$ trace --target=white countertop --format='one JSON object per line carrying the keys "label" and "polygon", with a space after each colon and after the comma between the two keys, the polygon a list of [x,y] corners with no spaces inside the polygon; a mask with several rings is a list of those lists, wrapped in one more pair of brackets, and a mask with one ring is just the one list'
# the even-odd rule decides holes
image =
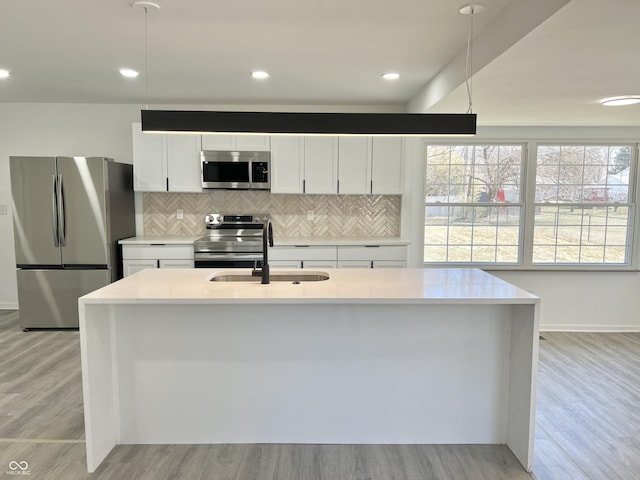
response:
{"label": "white countertop", "polygon": [[[409,242],[398,237],[289,237],[276,235],[274,238],[274,247],[283,246],[308,245],[311,246],[334,246],[343,245],[347,246],[352,245],[356,246],[369,245],[408,245]],[[148,245],[152,244],[181,245],[192,244],[194,240],[201,238],[204,234],[196,236],[151,236],[145,235],[128,238],[120,240],[119,243],[125,245]]]}
{"label": "white countertop", "polygon": [[253,282],[214,282],[207,280],[216,272],[237,273],[249,273],[250,269],[146,269],[81,297],[83,303],[156,303],[292,303],[415,303],[468,304],[530,304],[539,302],[538,297],[481,270],[472,268],[434,269],[311,269],[297,270],[272,268],[270,273],[285,272],[311,273],[324,271],[330,275],[330,280],[295,284],[288,282],[273,282],[267,285],[261,285],[259,277]]}
{"label": "white countertop", "polygon": [[351,245],[355,246],[370,245],[408,245],[409,242],[398,237],[309,237],[296,237],[274,236],[274,247],[281,246],[310,245],[308,246],[347,246]]}
{"label": "white countertop", "polygon": [[167,245],[190,245],[197,239],[202,237],[202,235],[196,236],[178,236],[174,235],[158,236],[144,236],[137,236],[119,240],[119,244],[126,245],[156,245],[160,244]]}

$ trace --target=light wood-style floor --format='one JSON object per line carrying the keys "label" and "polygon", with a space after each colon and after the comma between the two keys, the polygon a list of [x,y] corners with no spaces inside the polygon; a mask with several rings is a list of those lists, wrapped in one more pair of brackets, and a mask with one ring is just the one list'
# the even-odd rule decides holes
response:
{"label": "light wood-style floor", "polygon": [[156,445],[117,446],[94,475],[86,472],[78,332],[67,331],[21,332],[17,312],[0,311],[0,478],[28,478],[8,475],[10,462],[28,462],[29,479],[127,479],[306,480],[415,480],[419,479],[520,480],[640,479],[640,334],[545,334],[541,344],[535,466],[533,476],[528,475],[505,446],[477,445]]}

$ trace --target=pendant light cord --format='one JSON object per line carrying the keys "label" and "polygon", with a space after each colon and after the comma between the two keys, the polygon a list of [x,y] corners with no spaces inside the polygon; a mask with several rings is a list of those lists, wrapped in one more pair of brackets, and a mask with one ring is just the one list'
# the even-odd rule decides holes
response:
{"label": "pendant light cord", "polygon": [[148,110],[148,7],[144,5],[145,21],[145,90],[144,94],[145,98],[145,110]]}
{"label": "pendant light cord", "polygon": [[467,44],[467,48],[465,64],[465,83],[467,92],[468,100],[468,105],[467,114],[472,114],[472,87],[473,89],[472,80],[473,69],[472,65],[473,59],[472,50],[473,28],[474,7],[470,6],[471,10],[469,16],[469,28]]}

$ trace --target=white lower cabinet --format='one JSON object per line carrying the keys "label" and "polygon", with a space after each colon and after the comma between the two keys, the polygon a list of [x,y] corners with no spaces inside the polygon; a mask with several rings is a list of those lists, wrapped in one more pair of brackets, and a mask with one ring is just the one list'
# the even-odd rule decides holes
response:
{"label": "white lower cabinet", "polygon": [[125,277],[134,273],[147,268],[194,268],[194,261],[193,244],[148,244],[122,245],[123,259],[123,273]]}
{"label": "white lower cabinet", "polygon": [[302,268],[302,262],[300,261],[288,260],[273,260],[269,259],[269,266],[271,267],[290,268],[297,269]]}
{"label": "white lower cabinet", "polygon": [[393,261],[385,260],[372,260],[372,268],[406,268],[407,264],[406,260],[397,260]]}
{"label": "white lower cabinet", "polygon": [[338,268],[363,268],[368,269],[372,268],[371,261],[367,260],[339,260],[337,263]]}
{"label": "white lower cabinet", "polygon": [[407,249],[406,245],[332,246],[320,246],[298,245],[296,246],[284,246],[271,248],[269,252],[269,264],[273,267],[305,268],[406,268],[406,261]]}
{"label": "white lower cabinet", "polygon": [[404,245],[380,245],[350,246],[337,246],[338,262],[338,268],[406,268],[407,247]]}
{"label": "white lower cabinet", "polygon": [[275,267],[304,268],[336,268],[337,264],[337,246],[322,246],[294,245],[290,246],[274,247],[269,250],[269,265]]}
{"label": "white lower cabinet", "polygon": [[194,259],[159,259],[159,268],[194,268]]}
{"label": "white lower cabinet", "polygon": [[307,260],[302,262],[302,268],[337,268],[337,262],[328,260]]}
{"label": "white lower cabinet", "polygon": [[131,259],[129,260],[123,260],[123,273],[124,277],[131,275],[139,271],[149,268],[158,268],[158,260],[142,259]]}

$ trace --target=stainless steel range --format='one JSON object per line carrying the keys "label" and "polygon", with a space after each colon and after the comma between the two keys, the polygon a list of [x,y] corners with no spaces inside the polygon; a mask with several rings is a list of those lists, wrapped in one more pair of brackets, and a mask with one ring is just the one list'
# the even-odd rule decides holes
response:
{"label": "stainless steel range", "polygon": [[272,239],[271,225],[268,214],[247,215],[233,214],[210,214],[205,216],[206,230],[206,235],[194,242],[194,264],[196,268],[261,268],[264,256],[263,232],[267,223],[268,233]]}

